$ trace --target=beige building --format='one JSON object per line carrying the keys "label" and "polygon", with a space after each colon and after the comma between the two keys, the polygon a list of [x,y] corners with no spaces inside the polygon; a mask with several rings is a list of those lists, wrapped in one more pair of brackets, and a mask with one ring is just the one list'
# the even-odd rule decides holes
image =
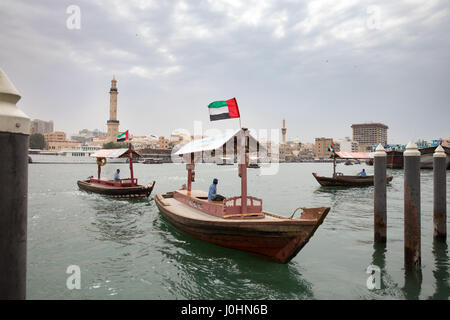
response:
{"label": "beige building", "polygon": [[65,133],[60,131],[56,131],[56,132],[45,133],[44,136],[47,146],[47,150],[52,150],[59,151],[63,149],[71,149],[81,147],[82,143],[77,141],[69,140],[66,139],[66,135]]}
{"label": "beige building", "polygon": [[45,132],[44,137],[46,141],[46,142],[53,141],[66,141],[66,136],[65,132],[59,131],[55,131],[57,132],[52,132],[46,133]]}
{"label": "beige building", "polygon": [[326,138],[323,137],[319,138],[315,138],[315,142],[314,153],[317,158],[328,158],[331,156],[332,152],[328,150],[333,140],[332,138]]}
{"label": "beige building", "polygon": [[387,132],[388,126],[384,124],[380,123],[370,123],[357,124],[353,124],[351,127],[353,131],[353,139],[351,140],[358,142],[359,146],[359,151],[364,152],[371,151],[372,145],[380,144],[380,143],[384,145],[387,144]]}
{"label": "beige building", "polygon": [[335,144],[339,144],[339,151],[346,152],[358,152],[359,150],[359,144],[357,141],[353,141],[348,137],[343,138],[345,139],[340,139],[335,142]]}

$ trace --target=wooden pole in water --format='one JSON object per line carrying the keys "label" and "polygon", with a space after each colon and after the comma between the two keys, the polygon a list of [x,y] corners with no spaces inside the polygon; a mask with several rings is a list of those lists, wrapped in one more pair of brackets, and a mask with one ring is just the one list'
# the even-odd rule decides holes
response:
{"label": "wooden pole in water", "polygon": [[386,243],[387,235],[387,215],[386,186],[387,182],[386,171],[386,152],[380,143],[376,149],[374,156],[374,243]]}
{"label": "wooden pole in water", "polygon": [[439,145],[435,150],[433,157],[433,168],[434,182],[433,213],[434,235],[434,239],[445,242],[447,237],[447,222],[446,193],[447,193],[446,186],[446,160],[447,156],[443,148]]}
{"label": "wooden pole in water", "polygon": [[405,269],[413,269],[420,268],[421,264],[421,220],[420,191],[420,158],[421,154],[415,143],[409,142],[403,155],[404,155],[404,261]]}
{"label": "wooden pole in water", "polygon": [[2,149],[0,156],[0,175],[1,179],[0,188],[0,300],[15,299],[26,299],[27,241],[27,203],[28,181],[28,156],[30,125],[30,120],[26,114],[16,107],[16,103],[20,100],[21,96],[1,68],[0,71],[0,145]]}

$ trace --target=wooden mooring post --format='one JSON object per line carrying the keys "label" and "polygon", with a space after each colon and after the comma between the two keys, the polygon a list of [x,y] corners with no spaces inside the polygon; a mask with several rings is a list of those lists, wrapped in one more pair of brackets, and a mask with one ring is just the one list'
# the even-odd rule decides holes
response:
{"label": "wooden mooring post", "polygon": [[1,179],[0,188],[0,300],[11,299],[25,299],[26,295],[27,212],[28,170],[28,156],[30,125],[30,119],[15,104],[22,98],[1,68],[0,71],[0,145],[2,149],[0,156],[0,175]]}
{"label": "wooden mooring post", "polygon": [[421,267],[421,216],[420,193],[420,158],[421,154],[415,143],[409,142],[403,154],[404,158],[404,263],[405,269],[416,269]]}
{"label": "wooden mooring post", "polygon": [[387,235],[387,209],[386,192],[387,188],[386,186],[387,182],[386,169],[386,152],[380,143],[376,149],[374,156],[374,243],[386,243]]}
{"label": "wooden mooring post", "polygon": [[446,160],[447,156],[443,148],[439,145],[435,150],[433,157],[433,172],[434,180],[433,191],[434,195],[433,198],[433,215],[434,233],[434,237],[436,240],[445,242],[447,237],[446,196]]}

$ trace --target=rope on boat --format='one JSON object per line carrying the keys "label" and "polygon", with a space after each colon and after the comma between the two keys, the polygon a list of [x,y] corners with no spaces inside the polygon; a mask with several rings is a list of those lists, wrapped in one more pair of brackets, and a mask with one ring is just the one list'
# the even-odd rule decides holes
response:
{"label": "rope on boat", "polygon": [[300,209],[305,210],[305,208],[303,207],[299,207],[296,209],[295,210],[289,218],[289,219],[293,219],[294,216],[296,212]]}

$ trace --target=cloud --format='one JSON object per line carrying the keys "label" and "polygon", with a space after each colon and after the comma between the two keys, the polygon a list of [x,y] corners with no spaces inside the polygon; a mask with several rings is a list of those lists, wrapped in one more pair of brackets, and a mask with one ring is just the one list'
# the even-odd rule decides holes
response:
{"label": "cloud", "polygon": [[[119,79],[119,115],[142,134],[146,134],[148,123],[144,118],[156,119],[154,131],[164,134],[198,119],[208,120],[202,106],[212,99],[236,96],[243,103],[242,112],[253,127],[278,128],[282,118],[288,117],[293,124],[289,129],[289,136],[311,141],[317,136],[329,135],[337,138],[351,135],[350,123],[368,120],[385,122],[390,126],[389,136],[395,140],[450,134],[443,122],[431,128],[411,130],[402,122],[406,109],[423,116],[428,112],[440,114],[442,119],[449,116],[448,101],[450,97],[445,85],[448,81],[449,55],[449,7],[446,1],[333,1],[329,0],[300,2],[292,0],[269,0],[125,1],[107,0],[77,1],[81,11],[81,30],[66,29],[67,8],[72,2],[4,0],[0,3],[0,60],[27,91],[26,96],[34,97],[31,112],[42,118],[52,118],[69,132],[88,125],[67,120],[67,113],[58,110],[57,105],[66,105],[95,127],[104,126],[108,97],[105,90],[113,73]],[[82,102],[66,99],[73,94],[74,85]],[[49,96],[42,93],[52,86],[60,88]],[[180,100],[189,101],[189,106],[180,105]],[[181,116],[187,107],[192,112]],[[133,121],[135,113],[143,115]],[[171,114],[165,112],[168,108],[175,111]]]}

